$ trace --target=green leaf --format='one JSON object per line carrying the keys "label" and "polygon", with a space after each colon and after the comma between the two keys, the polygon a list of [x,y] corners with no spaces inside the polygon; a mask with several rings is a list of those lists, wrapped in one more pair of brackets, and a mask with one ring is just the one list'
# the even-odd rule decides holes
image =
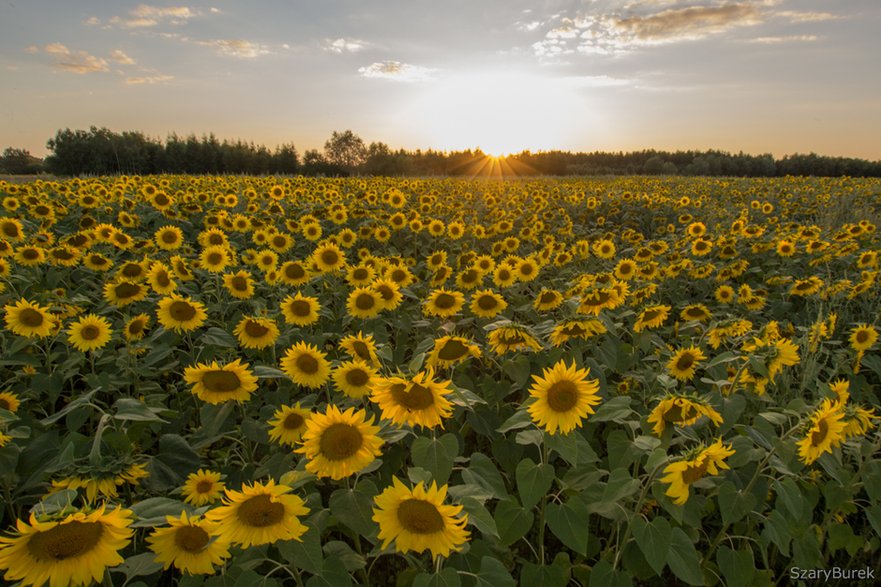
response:
{"label": "green leaf", "polygon": [[551,531],[567,546],[581,555],[586,556],[589,533],[588,528],[589,513],[586,504],[577,497],[571,497],[563,504],[550,504],[546,510],[546,520]]}
{"label": "green leaf", "polygon": [[513,358],[502,363],[502,370],[514,383],[517,388],[524,388],[529,381],[531,373],[531,367],[529,359],[526,355],[520,354]]}
{"label": "green leaf", "polygon": [[507,492],[504,481],[491,459],[483,453],[474,453],[471,457],[468,469],[462,471],[462,475],[463,481],[467,484],[474,484],[482,487],[491,493],[493,498],[501,498],[507,495]]}
{"label": "green leaf", "polygon": [[633,532],[636,542],[652,569],[660,576],[666,564],[673,529],[665,517],[657,516],[648,524],[642,517],[637,515],[633,521]]}
{"label": "green leaf", "polygon": [[520,587],[566,587],[567,581],[563,569],[557,565],[539,565],[532,563],[525,563],[521,571],[520,582]]}
{"label": "green leaf", "polygon": [[377,524],[372,520],[373,512],[373,498],[357,490],[339,489],[330,496],[329,505],[331,514],[347,527],[362,536],[374,536],[377,530]]}
{"label": "green leaf", "polygon": [[516,467],[516,479],[518,492],[523,506],[527,508],[532,508],[545,496],[552,485],[555,477],[555,472],[553,466],[546,464],[537,464],[528,458],[524,458]]}
{"label": "green leaf", "polygon": [[446,483],[452,470],[453,461],[458,453],[458,440],[453,434],[447,433],[438,438],[419,437],[413,442],[411,450],[413,464],[430,472],[434,480],[440,485]]}
{"label": "green leaf", "polygon": [[312,573],[318,573],[322,571],[323,561],[323,554],[320,541],[320,533],[318,529],[310,526],[305,533],[301,536],[302,541],[289,540],[277,543],[280,552],[283,558],[297,568]]}
{"label": "green leaf", "polygon": [[187,476],[199,468],[201,461],[199,454],[180,436],[176,434],[165,434],[160,437],[158,454],[151,460],[147,467],[150,476],[144,483],[157,490],[162,491],[181,485]]}
{"label": "green leaf", "polygon": [[114,572],[119,572],[124,574],[127,580],[140,576],[150,575],[157,572],[163,568],[163,564],[155,562],[155,554],[151,552],[147,552],[129,557],[120,566],[110,569]]}
{"label": "green leaf", "polygon": [[211,327],[198,338],[200,343],[226,348],[237,348],[238,344],[236,338],[225,330],[215,327]]}
{"label": "green leaf", "polygon": [[530,445],[541,446],[544,436],[542,430],[532,429],[524,430],[517,433],[515,437],[515,442],[520,445]]}
{"label": "green leaf", "polygon": [[484,534],[499,538],[499,533],[496,524],[491,515],[481,502],[471,497],[467,497],[459,501],[468,515],[468,523],[474,526]]}
{"label": "green leaf", "polygon": [[421,573],[416,576],[412,587],[461,587],[461,584],[458,573],[454,568],[446,567],[438,573],[431,574],[425,573]]}
{"label": "green leaf", "polygon": [[874,505],[864,510],[867,517],[876,534],[881,538],[881,506]]}
{"label": "green leaf", "polygon": [[756,498],[751,494],[745,494],[735,488],[731,482],[725,482],[719,488],[718,497],[719,507],[722,517],[723,523],[727,525],[737,522],[749,513],[756,504]]}
{"label": "green leaf", "polygon": [[545,433],[545,441],[550,449],[555,451],[562,458],[571,465],[588,464],[598,462],[599,458],[589,443],[580,432],[576,430],[566,435],[560,434],[550,435]]}
{"label": "green leaf", "polygon": [[515,587],[516,583],[509,572],[501,561],[489,556],[482,556],[480,567],[475,577],[476,587]]}
{"label": "green leaf", "polygon": [[347,543],[340,541],[330,541],[323,545],[323,554],[330,559],[340,560],[347,571],[352,572],[366,567],[366,559],[353,550]]}
{"label": "green leaf", "polygon": [[494,517],[498,531],[501,544],[508,546],[525,536],[534,523],[534,516],[532,511],[522,507],[514,496],[498,501],[495,511]]}
{"label": "green leaf", "polygon": [[616,571],[608,560],[604,559],[596,563],[593,567],[590,573],[590,578],[589,587],[632,587],[632,581],[628,573],[621,571]]}
{"label": "green leaf", "polygon": [[167,422],[156,414],[163,409],[151,408],[144,403],[133,398],[120,398],[114,404],[113,409],[114,411],[113,418],[117,420],[126,421],[161,422]]}
{"label": "green leaf", "polygon": [[[324,560],[319,571],[306,582],[306,587],[351,587],[353,584],[351,578],[342,561],[335,557]],[[250,587],[259,584],[254,582]]]}
{"label": "green leaf", "polygon": [[725,578],[728,587],[747,587],[752,584],[753,577],[755,570],[755,562],[753,554],[751,550],[739,550],[735,551],[722,544],[717,551],[716,559],[722,573]]}
{"label": "green leaf", "polygon": [[618,423],[622,423],[628,419],[632,413],[631,404],[631,398],[628,396],[617,396],[601,404],[597,409],[595,414],[589,416],[588,420],[594,422],[601,422],[612,421]]}
{"label": "green leaf", "polygon": [[180,516],[183,511],[191,512],[192,508],[188,505],[181,501],[169,498],[161,497],[155,497],[146,499],[132,505],[129,509],[135,514],[138,519],[130,525],[133,527],[152,527],[166,524],[166,516]]}
{"label": "green leaf", "polygon": [[47,427],[57,422],[75,410],[88,404],[99,389],[94,389],[72,400],[63,408],[54,414],[40,421],[41,424]]}
{"label": "green leaf", "polygon": [[807,511],[810,507],[805,500],[795,481],[791,479],[786,479],[783,481],[775,481],[773,485],[777,496],[777,502],[782,503],[785,508],[792,516],[793,520],[801,520],[806,517]]}
{"label": "green leaf", "polygon": [[680,579],[691,585],[704,585],[704,579],[700,567],[700,558],[693,543],[681,528],[673,528],[667,558],[667,563],[674,574]]}
{"label": "green leaf", "polygon": [[287,375],[282,371],[276,368],[263,365],[256,365],[253,369],[254,375],[259,379],[286,379]]}
{"label": "green leaf", "polygon": [[526,427],[532,425],[532,420],[530,415],[526,409],[518,409],[515,413],[504,422],[496,431],[503,434],[510,431]]}

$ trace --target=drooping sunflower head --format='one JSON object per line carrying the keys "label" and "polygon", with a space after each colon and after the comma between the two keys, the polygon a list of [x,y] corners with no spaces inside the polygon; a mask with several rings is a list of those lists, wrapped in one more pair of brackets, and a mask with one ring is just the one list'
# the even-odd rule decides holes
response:
{"label": "drooping sunflower head", "polygon": [[383,542],[383,549],[394,541],[396,550],[401,553],[414,552],[418,554],[428,550],[432,553],[432,557],[449,556],[451,552],[459,551],[470,537],[470,532],[464,529],[468,519],[467,514],[461,515],[462,505],[444,505],[447,492],[447,484],[439,488],[434,482],[426,488],[421,482],[411,489],[404,485],[397,477],[393,477],[393,484],[376,497],[373,519],[381,526],[378,536]]}
{"label": "drooping sunflower head", "polygon": [[723,423],[722,417],[708,402],[689,396],[676,394],[663,398],[652,411],[648,418],[648,423],[654,423],[653,432],[660,437],[666,428],[667,423],[681,427],[690,426],[697,422],[702,416],[707,416],[717,427]]}
{"label": "drooping sunflower head", "polygon": [[458,336],[445,336],[436,340],[432,350],[426,358],[426,364],[432,367],[449,367],[463,362],[472,357],[479,358],[482,354],[480,348],[472,341],[466,338]]}
{"label": "drooping sunflower head", "polygon": [[508,326],[502,326],[494,329],[487,335],[488,342],[493,352],[500,355],[515,351],[526,350],[531,350],[536,351],[542,349],[542,344],[525,328],[519,325],[510,325]]}
{"label": "drooping sunflower head", "polygon": [[126,340],[130,342],[140,340],[144,337],[146,331],[150,323],[149,315],[141,313],[133,317],[127,321],[123,329],[123,334]]}
{"label": "drooping sunflower head", "polygon": [[294,451],[303,454],[308,459],[306,470],[320,477],[329,477],[334,480],[342,479],[361,470],[382,454],[381,447],[384,441],[377,435],[380,427],[372,425],[373,417],[367,418],[367,411],[350,408],[343,412],[334,405],[328,405],[324,414],[316,413],[307,421],[301,447]]}
{"label": "drooping sunflower head", "polygon": [[799,450],[799,458],[806,464],[811,464],[815,461],[825,452],[831,453],[833,448],[840,445],[846,438],[845,431],[847,427],[843,405],[837,401],[833,401],[829,399],[824,399],[820,406],[811,414],[804,437],[796,443]]}
{"label": "drooping sunflower head", "polygon": [[15,393],[4,391],[0,393],[0,408],[9,412],[14,413],[18,410],[21,402]]}
{"label": "drooping sunflower head", "polygon": [[641,332],[646,329],[651,329],[659,327],[667,318],[671,309],[670,306],[662,305],[656,305],[644,308],[633,327],[634,332]]}

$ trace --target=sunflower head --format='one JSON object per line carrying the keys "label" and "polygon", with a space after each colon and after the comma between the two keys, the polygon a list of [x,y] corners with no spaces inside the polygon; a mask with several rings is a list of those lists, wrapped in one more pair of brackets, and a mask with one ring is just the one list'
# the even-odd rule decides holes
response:
{"label": "sunflower head", "polygon": [[372,425],[373,417],[367,418],[367,411],[350,408],[343,412],[334,405],[328,405],[324,414],[315,413],[307,421],[301,447],[294,451],[307,457],[306,470],[320,477],[329,477],[334,480],[342,479],[361,470],[382,454],[381,448],[383,441],[378,437],[379,427]]}
{"label": "sunflower head", "polygon": [[568,367],[562,359],[552,367],[544,369],[542,376],[532,375],[534,382],[528,392],[535,401],[529,405],[528,410],[534,422],[552,435],[558,433],[567,434],[576,428],[581,426],[584,419],[590,414],[594,414],[594,406],[600,403],[599,390],[599,381],[589,378],[590,369],[578,369],[574,362]]}

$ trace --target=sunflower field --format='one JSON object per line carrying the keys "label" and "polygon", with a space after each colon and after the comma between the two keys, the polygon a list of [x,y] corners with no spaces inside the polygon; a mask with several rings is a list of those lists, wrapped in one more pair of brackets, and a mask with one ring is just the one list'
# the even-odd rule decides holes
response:
{"label": "sunflower field", "polygon": [[838,568],[850,578],[881,576],[881,466],[878,415],[881,356],[879,352],[881,181],[849,179],[337,179],[186,176],[120,177],[0,184],[0,500],[0,577],[9,585],[350,586],[445,587],[687,585],[775,585],[804,570]]}

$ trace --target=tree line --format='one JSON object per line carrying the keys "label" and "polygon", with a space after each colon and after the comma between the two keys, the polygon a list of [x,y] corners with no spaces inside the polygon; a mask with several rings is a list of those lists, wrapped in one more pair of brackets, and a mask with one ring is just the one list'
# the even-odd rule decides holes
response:
{"label": "tree line", "polygon": [[46,143],[50,153],[44,160],[33,157],[27,150],[7,147],[0,158],[0,172],[10,174],[50,173],[63,176],[121,174],[218,174],[344,176],[355,175],[411,176],[504,175],[530,176],[551,175],[666,175],[768,177],[791,175],[822,176],[881,177],[881,161],[796,153],[776,160],[771,154],[754,155],[713,150],[671,152],[654,150],[608,152],[526,151],[500,158],[491,158],[479,149],[454,151],[392,149],[381,141],[367,144],[352,131],[334,131],[321,150],[307,150],[301,155],[291,142],[272,148],[240,140],[219,140],[214,134],[181,136],[171,133],[164,142],[137,131],[116,132],[93,126],[88,130],[61,129]]}

